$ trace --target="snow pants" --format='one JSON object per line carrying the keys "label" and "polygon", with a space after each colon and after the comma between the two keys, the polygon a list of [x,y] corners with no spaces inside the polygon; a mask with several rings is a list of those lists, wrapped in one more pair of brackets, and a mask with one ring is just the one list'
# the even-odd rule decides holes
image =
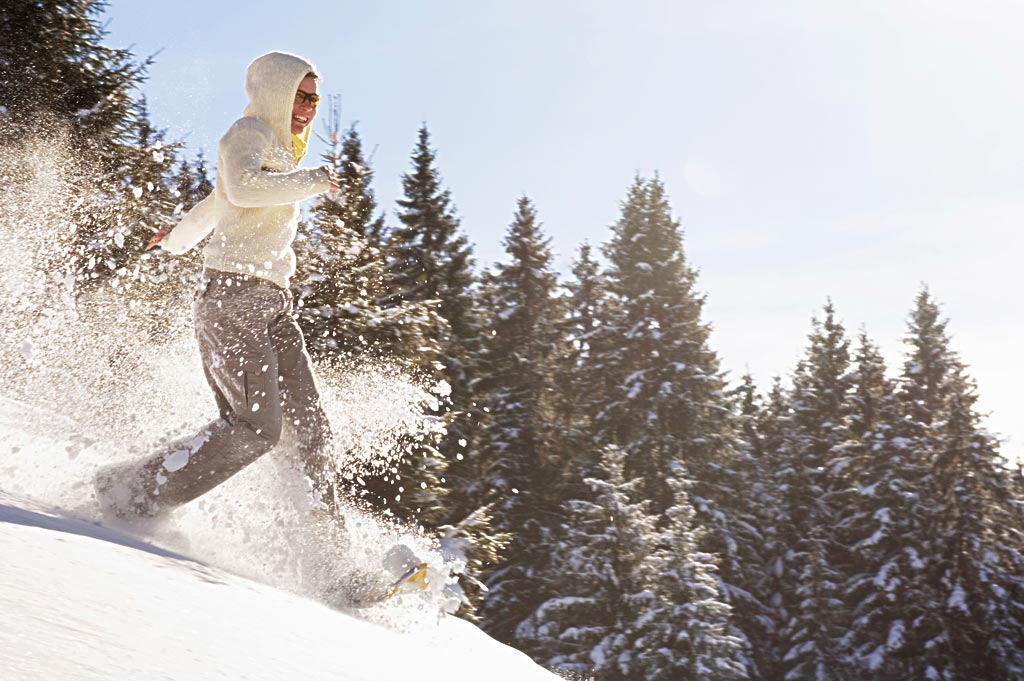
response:
{"label": "snow pants", "polygon": [[271,282],[259,278],[207,269],[196,295],[194,306],[195,330],[205,375],[214,395],[220,416],[194,437],[178,443],[136,465],[134,475],[120,481],[130,487],[126,495],[132,515],[152,515],[179,506],[211,490],[271,450],[280,441],[286,418],[297,445],[300,462],[322,496],[330,486],[325,477],[324,455],[330,432],[301,331],[294,318],[290,292]]}

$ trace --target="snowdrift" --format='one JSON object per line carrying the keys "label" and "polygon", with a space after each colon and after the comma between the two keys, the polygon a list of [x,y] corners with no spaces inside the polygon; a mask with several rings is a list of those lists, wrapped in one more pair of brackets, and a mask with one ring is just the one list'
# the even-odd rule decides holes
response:
{"label": "snowdrift", "polygon": [[[96,523],[91,516],[61,510],[52,503],[86,495],[90,453],[102,446],[98,434],[83,434],[78,426],[37,408],[0,397],[0,678],[5,681],[119,679],[333,679],[341,681],[513,679],[521,681],[558,679],[523,654],[494,641],[471,624],[415,602],[419,594],[397,597],[374,612],[341,612],[303,595],[264,553],[295,553],[296,545],[283,543],[268,523],[265,536],[254,541],[253,528],[264,521],[250,509],[230,523],[209,508],[192,512],[199,519],[222,518],[218,523],[189,525],[187,511],[175,529],[179,535],[195,530],[194,546],[201,559],[174,550],[174,542],[154,541]],[[256,465],[225,485],[223,502],[240,496],[239,489],[262,481]],[[210,549],[219,541],[221,552]]]}
{"label": "snowdrift", "polygon": [[10,681],[37,679],[332,679],[352,681],[399,679],[513,679],[526,681],[558,678],[538,667],[523,654],[496,642],[463,620],[447,616],[409,632],[391,631],[303,598],[218,570],[112,529],[62,515],[33,502],[0,491],[0,678]]}

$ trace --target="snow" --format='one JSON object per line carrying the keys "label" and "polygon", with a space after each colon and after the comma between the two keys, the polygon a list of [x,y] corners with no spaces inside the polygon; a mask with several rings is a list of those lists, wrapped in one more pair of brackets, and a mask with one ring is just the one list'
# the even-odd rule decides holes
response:
{"label": "snow", "polygon": [[164,459],[163,466],[168,472],[174,472],[180,470],[186,466],[189,460],[190,452],[186,449],[182,449],[173,452]]}
{"label": "snow", "polygon": [[[306,579],[312,561],[340,559],[370,569],[382,567],[381,555],[399,538],[432,566],[441,559],[428,538],[366,515],[345,517],[353,546],[344,550],[308,533],[308,487],[286,473],[295,470],[273,452],[195,502],[175,512],[171,526],[143,536],[98,525],[90,512],[91,476],[99,466],[147,451],[155,444],[137,431],[135,443],[116,437],[115,429],[88,424],[73,398],[45,407],[0,397],[0,680],[9,681],[44,679],[336,679],[340,681],[403,679],[459,681],[463,679],[558,679],[519,652],[495,642],[471,624],[441,612],[443,580],[436,580],[427,592],[403,595],[374,608],[347,611],[328,606]],[[369,453],[386,451],[389,432],[406,432],[401,384],[378,375],[371,380],[353,374],[348,390],[357,391],[364,403],[348,400],[350,421],[369,432],[343,433],[355,448]],[[164,376],[200,380],[184,363],[163,358],[152,366]],[[152,389],[157,397],[169,393],[162,381],[136,377],[133,399]],[[386,396],[391,401],[393,424],[377,402]],[[94,399],[95,416],[108,417]],[[374,415],[361,413],[365,402],[373,406]],[[190,423],[205,411],[200,401]],[[174,414],[183,418],[187,413],[180,403]]]}
{"label": "snow", "polygon": [[491,640],[470,623],[447,616],[406,633],[386,629],[302,597],[250,581],[101,526],[61,514],[29,500],[0,492],[0,612],[5,613],[0,631],[0,676],[7,681],[35,679],[268,679],[302,678],[353,681],[392,679],[517,679],[528,680],[557,679],[518,652]]}
{"label": "snow", "polygon": [[889,651],[896,651],[900,649],[904,646],[905,623],[901,620],[895,620],[892,625],[889,632],[886,647]]}
{"label": "snow", "polygon": [[960,584],[956,584],[947,601],[947,607],[952,610],[956,609],[961,611],[965,614],[969,614],[965,599],[966,595],[964,589]]}

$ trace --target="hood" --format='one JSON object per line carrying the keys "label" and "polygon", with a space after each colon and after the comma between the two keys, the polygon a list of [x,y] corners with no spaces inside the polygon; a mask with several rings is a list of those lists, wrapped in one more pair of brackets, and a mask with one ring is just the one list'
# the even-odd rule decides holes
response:
{"label": "hood", "polygon": [[242,115],[259,118],[271,127],[280,143],[289,149],[293,148],[290,124],[295,93],[299,85],[308,73],[318,73],[314,65],[308,60],[297,55],[283,52],[270,52],[255,59],[248,67],[245,88],[249,102]]}

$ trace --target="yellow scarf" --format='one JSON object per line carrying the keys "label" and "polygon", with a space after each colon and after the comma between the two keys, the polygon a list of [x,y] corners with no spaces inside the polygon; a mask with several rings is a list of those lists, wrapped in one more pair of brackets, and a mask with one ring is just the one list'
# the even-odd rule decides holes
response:
{"label": "yellow scarf", "polygon": [[292,141],[293,155],[296,165],[299,163],[304,156],[307,150],[310,131],[311,126],[307,126],[301,135],[292,134]]}

